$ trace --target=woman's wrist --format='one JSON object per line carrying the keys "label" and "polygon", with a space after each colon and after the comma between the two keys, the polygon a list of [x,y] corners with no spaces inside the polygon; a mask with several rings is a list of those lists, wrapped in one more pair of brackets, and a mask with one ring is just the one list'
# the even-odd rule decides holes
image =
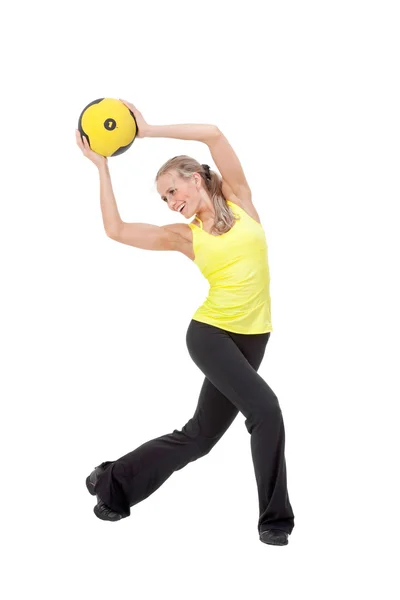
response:
{"label": "woman's wrist", "polygon": [[146,126],[144,127],[142,126],[139,130],[139,137],[143,137],[141,138],[148,137],[158,137],[154,135],[153,136],[153,132],[154,126],[151,125],[146,123]]}
{"label": "woman's wrist", "polygon": [[106,158],[105,160],[100,162],[97,166],[100,174],[106,172],[104,173],[109,173],[108,162]]}

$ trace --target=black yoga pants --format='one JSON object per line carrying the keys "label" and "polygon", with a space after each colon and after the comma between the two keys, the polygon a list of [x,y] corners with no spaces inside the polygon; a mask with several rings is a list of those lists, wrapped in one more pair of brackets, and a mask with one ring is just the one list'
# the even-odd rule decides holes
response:
{"label": "black yoga pants", "polygon": [[98,480],[95,490],[97,495],[105,504],[125,517],[130,515],[130,508],[146,498],[161,486],[173,473],[208,453],[228,429],[239,412],[244,415],[246,427],[250,435],[250,442],[259,502],[258,532],[273,528],[291,533],[294,526],[294,517],[287,490],[286,464],[284,455],[285,439],[284,423],[277,397],[265,381],[257,372],[263,358],[270,333],[254,334],[238,334],[192,319],[187,330],[186,341],[190,356],[205,376],[194,415],[181,429],[146,442],[117,460],[100,463],[105,469]]}

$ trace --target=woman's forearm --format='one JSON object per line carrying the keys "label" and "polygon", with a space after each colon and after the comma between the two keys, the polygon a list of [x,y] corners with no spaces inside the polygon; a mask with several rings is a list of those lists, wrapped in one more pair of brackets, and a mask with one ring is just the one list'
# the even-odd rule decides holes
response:
{"label": "woman's forearm", "polygon": [[107,163],[99,167],[100,187],[100,199],[104,228],[107,234],[108,235],[113,234],[119,227],[122,222],[117,206],[113,190],[108,164]]}
{"label": "woman's forearm", "polygon": [[153,137],[172,138],[186,140],[192,140],[207,143],[217,137],[221,133],[217,126],[208,124],[175,124],[173,125],[149,125],[145,133],[145,137]]}

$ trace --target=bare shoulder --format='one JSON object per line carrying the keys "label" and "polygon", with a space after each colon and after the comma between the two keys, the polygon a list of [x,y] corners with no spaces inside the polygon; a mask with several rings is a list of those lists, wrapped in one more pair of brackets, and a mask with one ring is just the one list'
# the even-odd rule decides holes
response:
{"label": "bare shoulder", "polygon": [[180,236],[186,241],[191,242],[192,240],[192,233],[191,229],[188,224],[182,223],[175,223],[173,224],[164,225],[163,224],[162,229],[169,231],[176,234]]}
{"label": "bare shoulder", "polygon": [[195,257],[193,246],[193,234],[191,229],[188,224],[181,223],[169,224],[160,227],[175,236],[176,240],[175,246],[176,250],[182,253],[193,261]]}

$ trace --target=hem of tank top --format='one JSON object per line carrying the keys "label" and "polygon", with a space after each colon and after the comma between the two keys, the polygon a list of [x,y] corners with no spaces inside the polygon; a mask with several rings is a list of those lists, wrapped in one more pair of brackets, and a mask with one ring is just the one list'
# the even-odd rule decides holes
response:
{"label": "hem of tank top", "polygon": [[233,331],[232,329],[228,329],[214,323],[210,323],[206,321],[201,321],[197,318],[192,317],[192,320],[217,327],[225,330],[230,332],[231,333],[236,333],[244,335],[260,335],[273,332],[273,328],[270,329],[266,331],[255,333]]}

